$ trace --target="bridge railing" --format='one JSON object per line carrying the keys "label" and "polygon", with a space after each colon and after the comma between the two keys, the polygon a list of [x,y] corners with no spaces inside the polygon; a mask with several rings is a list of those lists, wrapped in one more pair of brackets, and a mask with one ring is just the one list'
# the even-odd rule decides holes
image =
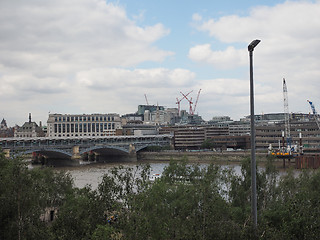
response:
{"label": "bridge railing", "polygon": [[115,145],[126,145],[129,143],[137,144],[141,144],[149,142],[169,143],[173,136],[171,135],[150,135],[146,136],[107,136],[85,137],[74,137],[58,138],[48,137],[26,138],[0,138],[0,147],[4,148],[17,149],[26,149],[38,147],[46,147],[52,146],[56,147],[60,146],[74,146],[76,145],[81,146],[102,144]]}

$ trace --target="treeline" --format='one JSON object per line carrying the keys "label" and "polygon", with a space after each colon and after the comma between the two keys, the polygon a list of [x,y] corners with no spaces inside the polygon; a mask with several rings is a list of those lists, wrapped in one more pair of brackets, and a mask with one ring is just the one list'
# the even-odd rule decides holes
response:
{"label": "treeline", "polygon": [[[190,164],[186,161],[172,161],[164,171],[162,177],[153,182],[149,181],[150,165],[141,165],[134,168],[116,167],[104,176],[97,189],[93,190],[88,187],[80,189],[74,187],[72,179],[68,174],[60,173],[49,168],[28,169],[25,163],[20,159],[6,159],[0,155],[0,207],[0,239],[95,239],[287,239],[319,239],[320,233],[320,171],[303,171],[299,174],[289,171],[281,176],[273,166],[272,158],[263,171],[258,171],[257,178],[258,210],[258,229],[254,229],[251,224],[251,206],[250,202],[251,190],[250,164],[249,160],[243,162],[240,175],[231,170],[212,165],[206,167]],[[57,210],[53,221],[44,221],[43,216],[49,207]]]}

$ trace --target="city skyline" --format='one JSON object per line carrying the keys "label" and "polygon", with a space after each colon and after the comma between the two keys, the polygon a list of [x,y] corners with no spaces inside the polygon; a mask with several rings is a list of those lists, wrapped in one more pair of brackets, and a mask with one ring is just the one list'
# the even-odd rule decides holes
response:
{"label": "city skyline", "polygon": [[[313,101],[316,108],[320,109],[319,82],[320,73],[318,53],[320,49],[320,23],[318,19],[320,12],[320,1],[266,1],[234,1],[214,2],[205,0],[201,1],[169,1],[126,0],[108,1],[97,0],[47,1],[33,0],[26,2],[3,0],[0,4],[0,117],[6,119],[8,126],[20,125],[26,121],[28,113],[32,113],[33,122],[46,121],[49,113],[68,113],[72,114],[93,113],[117,113],[121,115],[134,112],[139,104],[146,104],[144,93],[151,105],[161,105],[170,108],[176,107],[176,97],[181,98],[180,90],[185,93],[194,90],[190,96],[195,100],[198,90],[202,88],[196,111],[206,122],[214,116],[230,116],[234,121],[249,115],[249,62],[247,46],[254,39],[262,39],[254,54],[255,114],[283,112],[282,79],[286,78],[288,88],[289,112],[311,112],[307,99]],[[188,101],[182,101],[181,109],[188,110]]]}

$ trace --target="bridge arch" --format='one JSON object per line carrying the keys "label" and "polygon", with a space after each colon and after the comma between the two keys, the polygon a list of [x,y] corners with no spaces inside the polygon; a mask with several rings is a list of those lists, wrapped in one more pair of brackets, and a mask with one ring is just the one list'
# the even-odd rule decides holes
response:
{"label": "bridge arch", "polygon": [[125,148],[117,146],[95,146],[87,148],[81,150],[80,153],[81,155],[87,152],[93,151],[106,150],[116,150],[120,152],[122,152],[128,154],[129,152],[129,150]]}
{"label": "bridge arch", "polygon": [[66,151],[59,149],[52,149],[54,148],[46,149],[42,148],[40,149],[31,149],[23,151],[23,150],[15,154],[15,156],[21,156],[26,154],[30,154],[34,152],[41,153],[39,154],[45,155],[58,157],[58,156],[63,157],[67,157],[71,158],[73,154]]}

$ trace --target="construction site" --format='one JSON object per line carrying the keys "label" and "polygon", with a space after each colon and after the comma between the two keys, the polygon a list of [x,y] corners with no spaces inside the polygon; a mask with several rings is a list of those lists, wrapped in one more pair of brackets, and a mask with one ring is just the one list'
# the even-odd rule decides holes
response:
{"label": "construction site", "polygon": [[[162,106],[149,105],[146,93],[145,97],[147,105],[140,105],[137,114],[144,117],[139,120],[145,124],[154,125],[154,132],[161,134],[167,134],[169,133],[174,135],[174,147],[176,150],[189,151],[196,151],[204,148],[204,142],[210,142],[212,151],[237,151],[250,149],[250,115],[238,121],[233,121],[229,116],[215,116],[211,121],[203,121],[201,117],[195,114],[201,90],[200,89],[194,102],[191,96],[192,90],[186,93],[180,92],[181,96],[176,98],[176,102],[177,108],[166,109]],[[312,167],[317,167],[320,163],[320,158],[318,154],[320,153],[320,131],[319,116],[313,103],[310,99],[305,102],[310,106],[311,112],[308,114],[289,112],[288,91],[286,81],[287,80],[283,79],[283,101],[284,111],[280,113],[272,113],[259,115],[255,115],[256,137],[256,149],[270,155],[283,159],[284,162],[289,159],[295,159],[298,169],[305,166]],[[181,109],[181,101],[188,101],[189,111]]]}

